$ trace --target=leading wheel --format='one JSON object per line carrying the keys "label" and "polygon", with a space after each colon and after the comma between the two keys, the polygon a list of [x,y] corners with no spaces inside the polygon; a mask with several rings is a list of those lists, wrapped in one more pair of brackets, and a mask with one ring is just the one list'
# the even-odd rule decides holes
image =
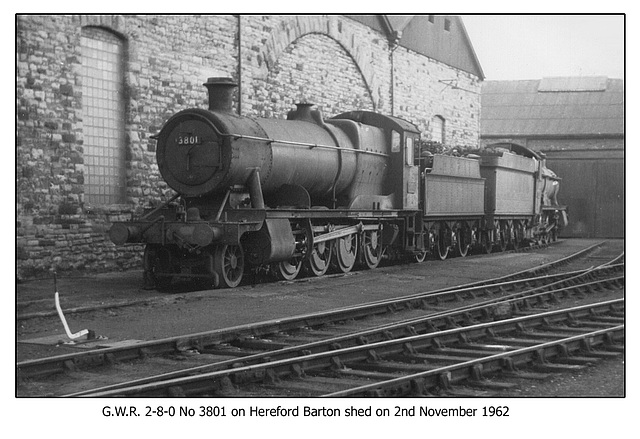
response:
{"label": "leading wheel", "polygon": [[351,271],[355,264],[357,258],[358,240],[357,234],[352,234],[338,239],[336,239],[334,258],[334,263],[340,272],[347,273]]}
{"label": "leading wheel", "polygon": [[243,249],[237,245],[221,245],[216,248],[214,256],[214,270],[218,276],[219,286],[232,288],[238,286],[242,280],[245,267]]}
{"label": "leading wheel", "polygon": [[169,273],[171,269],[171,253],[169,249],[155,245],[147,245],[143,257],[143,275],[144,287],[147,289],[166,289],[171,285],[172,279]]}
{"label": "leading wheel", "polygon": [[378,230],[373,230],[371,231],[365,231],[363,235],[362,252],[363,260],[368,268],[373,269],[378,266],[382,258],[382,246],[379,240],[380,236]]}

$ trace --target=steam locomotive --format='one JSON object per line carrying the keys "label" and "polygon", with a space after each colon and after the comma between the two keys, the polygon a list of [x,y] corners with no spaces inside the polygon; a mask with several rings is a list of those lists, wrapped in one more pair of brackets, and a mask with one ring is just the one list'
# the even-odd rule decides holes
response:
{"label": "steam locomotive", "polygon": [[146,243],[143,261],[145,286],[152,288],[166,288],[174,278],[197,278],[209,280],[217,287],[237,287],[249,269],[262,267],[284,280],[294,280],[302,270],[319,277],[330,269],[345,273],[358,264],[375,269],[383,258],[411,257],[422,263],[428,254],[443,260],[453,254],[464,257],[472,247],[488,251],[520,246],[526,241],[547,241],[556,238],[559,228],[566,224],[566,211],[556,200],[560,180],[534,151],[511,144],[469,158],[429,153],[421,147],[418,127],[402,119],[366,111],[350,111],[326,120],[308,104],[299,104],[283,119],[259,119],[239,116],[232,112],[232,95],[235,85],[230,78],[210,78],[207,82],[209,109],[187,109],[172,116],[157,135],[157,163],[162,177],[177,194],[170,201],[132,221],[113,223],[109,233],[113,244]]}

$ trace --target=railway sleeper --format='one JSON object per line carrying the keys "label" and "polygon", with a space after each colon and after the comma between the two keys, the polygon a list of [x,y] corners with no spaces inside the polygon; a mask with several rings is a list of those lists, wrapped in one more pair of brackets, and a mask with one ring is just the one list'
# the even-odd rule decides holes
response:
{"label": "railway sleeper", "polygon": [[496,381],[492,379],[484,379],[478,380],[474,379],[470,379],[465,383],[471,387],[492,390],[500,391],[509,390],[519,387],[517,383],[512,383]]}
{"label": "railway sleeper", "polygon": [[[449,354],[453,355],[458,354],[461,356],[468,356],[474,358],[481,358],[487,356],[487,350],[478,349],[458,348],[437,348],[433,351],[444,354]],[[499,350],[502,351],[502,349]]]}
{"label": "railway sleeper", "polygon": [[608,343],[601,346],[608,351],[618,353],[624,353],[624,344],[614,344]]}
{"label": "railway sleeper", "polygon": [[503,344],[489,344],[491,345],[484,344],[472,343],[466,342],[468,343],[461,343],[458,347],[465,349],[469,349],[473,351],[477,351],[486,353],[487,352],[505,352],[515,350],[522,346],[514,346]]}
{"label": "railway sleeper", "polygon": [[64,371],[73,372],[77,370],[78,369],[76,363],[72,360],[65,360],[63,363],[63,369]]}
{"label": "railway sleeper", "polygon": [[566,335],[567,337],[573,335],[578,334],[582,334],[588,332],[582,327],[574,327],[562,326],[550,325],[552,326],[545,327],[544,330],[552,331],[555,333],[561,333]]}
{"label": "railway sleeper", "polygon": [[592,365],[597,363],[601,361],[601,358],[594,357],[576,356],[570,355],[572,356],[566,356],[558,357],[554,358],[554,362],[562,364],[587,365]]}
{"label": "railway sleeper", "polygon": [[311,337],[318,338],[328,338],[335,337],[336,334],[342,333],[338,330],[333,331],[329,330],[317,329],[310,329],[306,328],[295,334],[298,335]]}
{"label": "railway sleeper", "polygon": [[509,345],[513,345],[519,347],[526,347],[540,344],[540,340],[525,338],[506,338],[496,337],[490,341],[500,344]]}
{"label": "railway sleeper", "polygon": [[224,377],[215,381],[214,392],[214,396],[238,396],[238,390],[232,382],[229,377]]}
{"label": "railway sleeper", "polygon": [[319,397],[325,394],[343,390],[350,387],[359,387],[366,383],[365,381],[348,379],[319,377],[308,377],[303,380],[283,380],[265,387],[278,391],[280,395],[282,390],[296,394],[287,396]]}
{"label": "railway sleeper", "polygon": [[341,375],[350,376],[366,379],[379,380],[388,380],[398,378],[399,375],[388,373],[373,371],[360,370],[352,369],[342,369],[332,373],[337,373]]}
{"label": "railway sleeper", "polygon": [[305,335],[300,335],[282,336],[274,337],[273,342],[277,344],[283,344],[287,346],[307,344],[315,342],[320,338],[309,335],[309,336]]}
{"label": "railway sleeper", "polygon": [[442,396],[447,396],[457,398],[487,398],[496,397],[500,395],[496,392],[492,391],[475,390],[471,389],[455,388],[450,388],[445,391]]}
{"label": "railway sleeper", "polygon": [[265,350],[258,350],[242,349],[238,347],[232,346],[226,345],[228,346],[222,346],[210,347],[202,349],[201,352],[202,354],[206,354],[222,356],[239,357],[244,357],[253,355],[258,354],[263,354]]}
{"label": "railway sleeper", "polygon": [[454,363],[470,361],[475,360],[479,357],[475,356],[451,355],[443,354],[429,353],[427,354],[417,354],[410,356],[414,359],[418,361],[426,361],[427,364],[432,363]]}
{"label": "railway sleeper", "polygon": [[419,364],[401,362],[385,361],[386,362],[370,363],[364,363],[362,362],[349,364],[349,367],[354,370],[360,370],[376,372],[391,373],[396,373],[407,372],[411,373],[420,372],[425,372],[434,368],[423,363]]}
{"label": "railway sleeper", "polygon": [[624,346],[614,345],[609,345],[604,348],[608,350],[591,350],[586,352],[589,356],[593,357],[597,357],[605,359],[617,358],[624,353]]}
{"label": "railway sleeper", "polygon": [[[554,362],[545,362],[543,363],[538,363],[533,365],[532,369],[538,372],[550,372],[554,373],[563,372],[572,372],[584,370],[586,367],[585,365],[565,364],[558,363]],[[554,359],[555,362],[558,359]]]}
{"label": "railway sleeper", "polygon": [[[537,308],[521,308],[516,311],[515,310],[512,314],[513,317],[524,317],[532,315],[535,315],[540,313],[540,307],[535,307]],[[547,308],[542,308],[545,309]]]}
{"label": "railway sleeper", "polygon": [[581,328],[586,328],[595,331],[601,329],[607,329],[613,326],[610,322],[605,322],[595,321],[591,319],[587,321],[582,321],[578,320],[572,323]]}
{"label": "railway sleeper", "polygon": [[291,347],[291,344],[279,342],[275,342],[270,340],[262,339],[244,339],[242,340],[236,340],[232,342],[233,345],[243,349],[248,349],[264,351],[269,351],[281,349]]}
{"label": "railway sleeper", "polygon": [[610,316],[599,316],[597,317],[592,317],[591,320],[598,322],[606,323],[616,325],[620,324],[624,324],[625,320],[624,317]]}
{"label": "railway sleeper", "polygon": [[173,386],[169,388],[168,387],[167,392],[169,397],[185,397],[187,396],[184,390],[181,386]]}
{"label": "railway sleeper", "polygon": [[502,377],[507,378],[524,379],[528,380],[545,381],[551,377],[551,373],[547,373],[524,371],[507,371],[502,373]]}
{"label": "railway sleeper", "polygon": [[[546,340],[544,339],[554,340],[563,338],[567,338],[572,336],[576,334],[574,333],[566,332],[562,331],[558,331],[554,330],[554,331],[543,332],[533,331],[526,334],[529,337],[533,337],[539,339]],[[581,332],[586,333],[592,330],[588,328],[586,328]],[[581,325],[580,329],[584,328]],[[596,329],[601,329],[600,327]]]}

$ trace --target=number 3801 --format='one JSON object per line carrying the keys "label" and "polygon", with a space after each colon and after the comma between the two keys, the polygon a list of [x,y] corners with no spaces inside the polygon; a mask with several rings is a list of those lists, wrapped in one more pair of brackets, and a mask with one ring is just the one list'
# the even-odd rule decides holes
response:
{"label": "number 3801", "polygon": [[198,136],[191,136],[187,135],[185,136],[178,136],[176,140],[177,144],[180,145],[191,145],[200,144],[202,139]]}

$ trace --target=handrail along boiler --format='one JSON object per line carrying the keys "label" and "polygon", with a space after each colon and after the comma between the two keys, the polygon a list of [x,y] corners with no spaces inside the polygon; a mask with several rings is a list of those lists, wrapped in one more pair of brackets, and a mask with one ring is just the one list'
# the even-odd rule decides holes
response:
{"label": "handrail along boiler", "polygon": [[287,115],[287,120],[243,117],[232,112],[233,81],[228,78],[210,78],[205,85],[209,93],[209,109],[185,109],[172,116],[157,135],[157,162],[162,177],[176,193],[167,203],[132,221],[114,223],[109,232],[114,244],[146,243],[143,259],[145,286],[164,288],[176,277],[209,278],[216,286],[236,287],[249,267],[265,267],[282,279],[294,279],[303,269],[319,277],[331,269],[347,273],[358,263],[374,269],[383,258],[410,256],[422,261],[430,253],[443,260],[453,253],[464,256],[474,245],[486,250],[520,245],[524,240],[553,240],[566,217],[555,197],[559,181],[536,154],[524,149],[472,158],[429,154],[420,147],[418,127],[400,118],[364,111],[350,111],[326,120],[308,104],[300,104]]}

